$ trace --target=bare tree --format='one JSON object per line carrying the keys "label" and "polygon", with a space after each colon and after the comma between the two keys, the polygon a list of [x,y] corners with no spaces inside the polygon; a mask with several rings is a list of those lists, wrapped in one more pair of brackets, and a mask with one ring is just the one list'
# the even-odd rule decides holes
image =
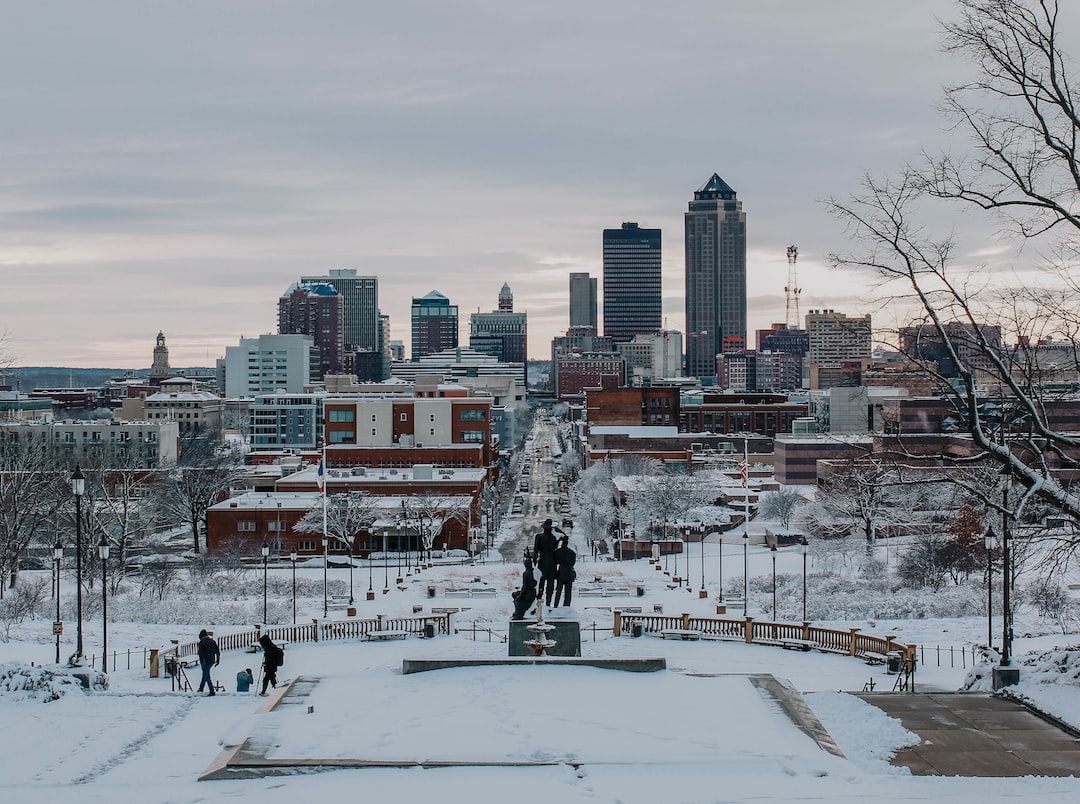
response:
{"label": "bare tree", "polygon": [[[1061,47],[1060,9],[1056,0],[958,0],[959,18],[944,24],[945,51],[968,61],[975,68],[972,80],[946,89],[943,110],[968,143],[961,154],[928,155],[889,178],[865,177],[862,191],[850,199],[827,202],[862,247],[858,253],[831,255],[834,265],[868,269],[881,277],[883,293],[915,301],[956,377],[942,386],[953,406],[958,430],[969,435],[973,450],[965,456],[938,454],[947,463],[987,461],[1000,465],[1022,492],[1005,501],[984,492],[982,504],[1019,518],[1030,501],[1042,501],[1076,522],[1080,521],[1080,497],[1066,479],[1078,466],[1080,439],[1074,428],[1061,426],[1053,415],[1059,392],[1048,382],[1059,369],[1080,369],[1080,286],[1070,271],[1080,250],[1080,115],[1071,63]],[[1040,255],[1046,282],[1004,288],[980,266],[965,265],[954,233],[935,235],[925,226],[935,203],[957,204],[985,212],[1021,245]],[[994,324],[1020,344],[1015,350],[1002,349],[984,326]],[[1048,360],[1039,342],[1050,336],[1063,345],[1056,362]],[[982,389],[990,388],[1009,410],[988,409]],[[1070,550],[1077,548],[1076,537],[1060,536]]]}
{"label": "bare tree", "polygon": [[163,513],[172,520],[187,525],[191,530],[193,541],[193,550],[197,555],[200,551],[200,527],[204,523],[207,509],[226,496],[233,485],[242,479],[244,475],[242,463],[237,453],[211,439],[198,439],[190,442],[187,449],[183,452],[178,466],[164,470],[162,481],[162,492],[158,499]]}
{"label": "bare tree", "polygon": [[64,519],[71,497],[65,478],[55,457],[41,439],[19,438],[17,434],[0,434],[0,598],[3,598],[5,589],[16,585],[20,560],[34,539],[41,534],[53,532],[58,521]]}
{"label": "bare tree", "polygon": [[763,494],[760,505],[760,513],[763,517],[778,520],[784,529],[788,529],[798,507],[805,503],[805,499],[799,492],[789,488],[781,488],[776,491]]}
{"label": "bare tree", "polygon": [[[370,530],[377,517],[378,509],[376,498],[359,490],[326,496],[325,532],[328,538],[337,541],[352,554],[357,534]],[[322,534],[324,529],[322,500],[320,498],[293,527],[296,532]]]}

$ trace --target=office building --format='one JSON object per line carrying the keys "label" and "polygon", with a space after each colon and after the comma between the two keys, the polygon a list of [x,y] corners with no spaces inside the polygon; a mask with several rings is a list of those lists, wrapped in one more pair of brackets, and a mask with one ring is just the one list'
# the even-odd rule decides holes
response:
{"label": "office building", "polygon": [[451,305],[448,298],[437,291],[432,291],[423,297],[414,297],[411,305],[412,341],[411,355],[413,362],[426,355],[458,347],[458,309],[456,305]]}
{"label": "office building", "polygon": [[570,329],[579,328],[591,328],[597,330],[598,320],[597,279],[584,272],[576,272],[569,275],[569,325]]}
{"label": "office building", "polygon": [[603,234],[603,320],[604,334],[618,342],[631,341],[636,334],[653,334],[662,330],[661,265],[661,229],[641,229],[636,222],[625,222],[620,229],[604,229]]}
{"label": "office building", "polygon": [[342,296],[332,285],[325,283],[294,284],[279,298],[278,313],[278,334],[300,334],[310,336],[319,352],[319,376],[341,373],[346,367],[344,359],[343,320]]}
{"label": "office building", "polygon": [[717,376],[716,355],[726,351],[738,351],[746,348],[746,216],[734,190],[715,173],[696,193],[684,217],[685,233],[685,292],[687,343],[687,374],[707,380]]}
{"label": "office building", "polygon": [[498,310],[487,313],[478,312],[470,315],[470,333],[469,348],[477,352],[494,356],[499,361],[525,364],[527,360],[527,314],[513,312],[513,296],[508,284],[504,283],[498,298]]}

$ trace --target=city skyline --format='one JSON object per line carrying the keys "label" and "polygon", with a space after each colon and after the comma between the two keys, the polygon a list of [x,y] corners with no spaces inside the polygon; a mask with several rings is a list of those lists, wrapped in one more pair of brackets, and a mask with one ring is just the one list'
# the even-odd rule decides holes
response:
{"label": "city skyline", "polygon": [[[485,310],[504,281],[514,288],[517,309],[529,315],[529,356],[543,359],[568,321],[568,274],[602,275],[602,230],[623,219],[663,231],[664,327],[684,330],[682,218],[688,196],[715,171],[737,190],[752,218],[747,231],[748,330],[783,321],[787,245],[798,244],[802,309],[832,308],[856,315],[874,312],[866,279],[828,270],[824,254],[846,248],[842,229],[818,201],[853,191],[864,170],[887,171],[944,142],[944,122],[934,108],[942,86],[968,74],[966,66],[941,55],[935,17],[954,10],[934,0],[879,5],[830,0],[804,7],[773,0],[745,8],[690,1],[675,11],[644,3],[550,4],[530,9],[472,0],[451,8],[431,1],[370,8],[328,0],[300,7],[196,2],[179,7],[109,2],[11,7],[10,24],[19,33],[0,56],[10,80],[3,93],[9,122],[0,138],[5,180],[0,229],[0,325],[18,365],[147,368],[155,334],[164,331],[176,366],[211,365],[242,338],[275,332],[276,298],[296,279],[348,268],[379,279],[379,309],[390,318],[390,337],[410,343],[410,299],[440,287],[465,314]],[[990,259],[996,247],[984,224],[965,231],[966,257]]]}

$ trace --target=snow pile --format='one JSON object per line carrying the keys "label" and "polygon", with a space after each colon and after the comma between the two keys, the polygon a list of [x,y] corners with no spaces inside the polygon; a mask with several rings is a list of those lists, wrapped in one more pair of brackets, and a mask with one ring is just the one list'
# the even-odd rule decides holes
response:
{"label": "snow pile", "polygon": [[889,762],[899,749],[920,743],[919,737],[880,709],[851,694],[839,692],[819,692],[807,694],[806,699],[825,728],[835,739],[846,757],[864,771],[897,775],[910,775],[909,768],[889,765]]}
{"label": "snow pile", "polygon": [[[1080,644],[1063,648],[1057,647],[1039,652],[1034,652],[1014,658],[1014,666],[1020,665],[1023,687],[1051,684],[1061,684],[1080,688]],[[992,689],[992,671],[1001,659],[996,651],[987,651],[984,647],[982,661],[967,674],[962,689],[988,691]]]}
{"label": "snow pile", "polygon": [[[81,689],[80,681],[66,671],[58,667],[47,667],[12,663],[0,665],[0,695],[9,696],[17,700],[40,699],[44,702],[57,700],[69,691]],[[106,688],[108,684],[107,677],[88,668],[94,688]]]}

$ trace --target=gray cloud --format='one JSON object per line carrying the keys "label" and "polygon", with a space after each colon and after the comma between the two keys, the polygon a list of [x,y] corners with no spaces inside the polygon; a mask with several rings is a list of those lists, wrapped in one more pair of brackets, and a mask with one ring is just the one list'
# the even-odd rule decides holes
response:
{"label": "gray cloud", "polygon": [[[799,3],[771,0],[741,6],[704,0],[665,5],[641,0],[524,4],[474,0],[370,4],[344,0],[161,4],[69,1],[56,4],[7,4],[5,28],[17,32],[0,52],[0,71],[14,79],[0,85],[6,123],[0,131],[0,325],[16,333],[23,362],[148,366],[154,333],[165,329],[176,365],[206,363],[239,337],[272,329],[276,296],[302,273],[349,266],[377,275],[394,336],[407,339],[409,298],[439,288],[465,312],[492,308],[503,280],[511,283],[517,307],[530,311],[530,352],[541,357],[551,336],[566,325],[566,273],[600,269],[600,230],[630,219],[664,229],[665,311],[673,328],[681,328],[682,214],[694,189],[716,170],[736,188],[746,208],[753,260],[765,260],[751,282],[751,326],[764,326],[783,312],[784,247],[795,241],[807,259],[803,299],[837,299],[836,307],[860,304],[849,277],[831,278],[814,267],[814,257],[842,247],[843,234],[816,201],[851,189],[864,168],[890,169],[943,136],[933,105],[940,86],[961,72],[938,53],[934,15],[947,10],[935,0],[890,4],[840,0]],[[50,304],[50,318],[22,300],[26,291]],[[47,293],[31,285],[52,276]]]}

